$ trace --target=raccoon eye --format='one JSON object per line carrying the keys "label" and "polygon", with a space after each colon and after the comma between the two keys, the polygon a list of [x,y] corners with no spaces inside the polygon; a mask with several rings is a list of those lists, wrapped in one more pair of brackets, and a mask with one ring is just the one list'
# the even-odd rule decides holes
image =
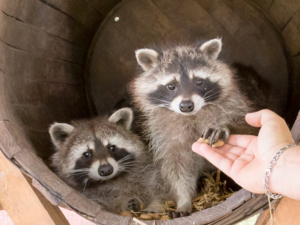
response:
{"label": "raccoon eye", "polygon": [[87,159],[91,157],[92,155],[92,154],[91,150],[88,151],[83,153],[82,157]]}
{"label": "raccoon eye", "polygon": [[202,86],[204,83],[204,81],[202,80],[198,80],[197,83],[198,86]]}
{"label": "raccoon eye", "polygon": [[174,90],[175,89],[175,85],[173,84],[168,84],[167,86],[168,90]]}
{"label": "raccoon eye", "polygon": [[108,147],[109,151],[114,152],[116,150],[116,146],[114,145],[109,145]]}

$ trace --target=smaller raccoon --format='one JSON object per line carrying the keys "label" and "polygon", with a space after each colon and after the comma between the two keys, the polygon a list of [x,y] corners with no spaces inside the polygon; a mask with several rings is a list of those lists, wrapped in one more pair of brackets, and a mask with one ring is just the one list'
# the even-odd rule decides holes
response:
{"label": "smaller raccoon", "polygon": [[53,167],[60,178],[77,190],[81,192],[86,196],[102,205],[106,211],[116,212],[131,211],[129,210],[140,211],[140,205],[150,206],[143,211],[149,211],[158,212],[164,210],[157,205],[163,205],[164,193],[164,189],[159,169],[155,168],[143,142],[134,134],[130,130],[133,118],[133,114],[131,108],[122,108],[116,112],[107,119],[103,118],[99,118],[83,121],[78,121],[71,125],[64,123],[55,123],[51,125],[49,131],[52,141],[56,148],[56,151],[51,158]]}

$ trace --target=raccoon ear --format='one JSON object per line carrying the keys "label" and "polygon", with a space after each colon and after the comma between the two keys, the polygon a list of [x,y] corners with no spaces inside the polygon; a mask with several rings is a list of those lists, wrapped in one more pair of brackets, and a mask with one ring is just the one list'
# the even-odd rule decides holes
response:
{"label": "raccoon ear", "polygon": [[131,128],[132,123],[133,119],[133,112],[131,108],[123,108],[121,109],[120,109],[114,113],[109,117],[108,121],[113,123],[122,125],[123,126],[128,130],[132,129]]}
{"label": "raccoon ear", "polygon": [[213,39],[209,41],[206,42],[200,46],[199,50],[207,57],[214,60],[218,58],[218,56],[221,51],[222,46],[222,42],[221,39],[217,38],[218,39]]}
{"label": "raccoon ear", "polygon": [[60,147],[63,142],[64,144],[64,142],[69,135],[73,132],[74,128],[74,127],[68,124],[64,123],[55,123],[51,125],[49,129],[49,133],[51,137],[52,142],[56,147]]}
{"label": "raccoon ear", "polygon": [[147,71],[151,69],[152,68],[156,67],[158,60],[159,53],[152,49],[140,49],[136,51],[135,50],[136,57],[138,64],[142,67],[144,71]]}

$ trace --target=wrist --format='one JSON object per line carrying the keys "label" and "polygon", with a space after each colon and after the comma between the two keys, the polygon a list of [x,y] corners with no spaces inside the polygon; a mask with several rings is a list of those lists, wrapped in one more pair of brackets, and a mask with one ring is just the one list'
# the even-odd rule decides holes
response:
{"label": "wrist", "polygon": [[[298,146],[292,146],[284,151],[278,158],[275,162],[273,166],[272,165],[271,173],[268,180],[268,187],[269,191],[275,194],[278,194],[287,195],[291,189],[291,184],[292,186],[297,175],[296,174],[299,169],[297,168],[299,164],[300,160],[299,150],[300,150]],[[281,143],[283,144],[276,146],[277,150],[273,152],[273,156],[268,165],[269,166],[273,158],[279,150],[291,144],[292,143]]]}

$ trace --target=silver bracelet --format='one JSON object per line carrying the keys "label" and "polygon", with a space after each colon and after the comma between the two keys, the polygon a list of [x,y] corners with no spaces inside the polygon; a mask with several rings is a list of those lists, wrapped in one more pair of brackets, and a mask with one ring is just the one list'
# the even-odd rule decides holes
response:
{"label": "silver bracelet", "polygon": [[297,145],[294,144],[292,144],[285,146],[286,147],[280,149],[273,158],[270,163],[269,168],[265,171],[264,184],[265,194],[269,197],[273,199],[279,199],[283,197],[281,194],[275,194],[270,192],[268,188],[268,185],[269,177],[271,174],[271,170],[273,166],[281,155],[282,155],[283,152],[290,148]]}

